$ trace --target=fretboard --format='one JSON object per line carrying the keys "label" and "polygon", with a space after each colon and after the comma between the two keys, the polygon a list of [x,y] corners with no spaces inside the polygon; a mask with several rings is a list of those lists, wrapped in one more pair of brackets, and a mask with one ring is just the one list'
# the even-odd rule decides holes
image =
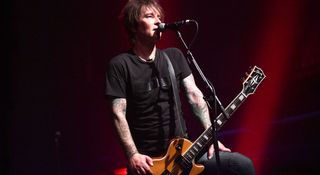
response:
{"label": "fretboard", "polygon": [[[211,126],[203,132],[191,146],[188,150],[184,153],[183,158],[187,163],[191,163],[194,159],[205,147],[213,142],[213,127]],[[220,113],[220,115],[215,119],[213,123],[215,124],[216,130],[216,131],[220,130],[223,125],[230,119],[230,117],[238,108],[245,100],[248,97],[242,92],[238,94],[236,98],[227,106],[225,110],[227,114],[227,117]]]}

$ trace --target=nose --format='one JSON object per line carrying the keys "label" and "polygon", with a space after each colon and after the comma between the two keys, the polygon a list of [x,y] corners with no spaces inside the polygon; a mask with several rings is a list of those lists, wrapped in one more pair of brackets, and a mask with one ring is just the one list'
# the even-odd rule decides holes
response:
{"label": "nose", "polygon": [[155,23],[156,21],[156,24],[160,24],[161,22],[161,17],[158,17],[157,15],[156,19]]}

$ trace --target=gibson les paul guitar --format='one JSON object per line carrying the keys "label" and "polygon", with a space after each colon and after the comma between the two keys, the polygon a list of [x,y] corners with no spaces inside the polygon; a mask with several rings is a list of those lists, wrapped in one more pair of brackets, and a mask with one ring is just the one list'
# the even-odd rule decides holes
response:
{"label": "gibson les paul guitar", "polygon": [[[204,170],[204,166],[199,164],[195,164],[194,160],[203,150],[207,146],[213,142],[213,134],[212,136],[213,127],[211,126],[202,133],[193,143],[188,140],[183,138],[179,138],[172,140],[167,150],[166,155],[160,158],[153,158],[154,166],[150,167],[154,175],[169,175],[190,174],[195,175],[199,174]],[[256,66],[254,66],[244,81],[242,90],[226,108],[227,117],[221,114],[215,119],[213,123],[214,123],[217,131],[230,119],[230,117],[235,111],[246,99],[249,95],[253,94],[265,77],[264,71]]]}

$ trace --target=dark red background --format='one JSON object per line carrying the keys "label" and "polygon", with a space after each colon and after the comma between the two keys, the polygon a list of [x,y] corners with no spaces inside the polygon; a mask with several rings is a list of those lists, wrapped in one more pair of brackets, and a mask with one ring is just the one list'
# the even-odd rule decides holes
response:
{"label": "dark red background", "polygon": [[[117,19],[119,12],[125,1],[94,0],[90,1],[78,0],[51,0],[47,1],[37,0],[12,0],[5,10],[4,53],[10,53],[2,58],[3,64],[1,70],[5,76],[1,84],[1,155],[1,174],[29,175],[81,175],[109,175],[116,169],[124,167],[126,162],[112,127],[111,117],[104,94],[104,83],[106,63],[112,57],[128,48],[126,37]],[[319,97],[320,73],[320,21],[319,2],[315,0],[268,0],[184,1],[180,0],[170,1],[160,0],[166,12],[166,21],[170,22],[182,19],[196,19],[199,24],[199,35],[193,46],[192,51],[204,73],[213,84],[222,103],[226,106],[242,89],[241,79],[250,66],[257,65],[263,69],[267,77],[254,94],[250,96],[219,133],[219,138],[234,151],[242,152],[253,160],[258,174],[309,174],[313,171],[319,172],[318,167],[320,146],[318,132],[320,121]],[[179,47],[184,51],[174,32],[164,32],[163,40],[159,43],[159,47]],[[201,133],[201,127],[195,121],[186,105],[185,111],[192,140]],[[184,26],[181,31],[186,40],[191,39],[193,26]],[[196,75],[196,81],[203,90],[200,80]]]}

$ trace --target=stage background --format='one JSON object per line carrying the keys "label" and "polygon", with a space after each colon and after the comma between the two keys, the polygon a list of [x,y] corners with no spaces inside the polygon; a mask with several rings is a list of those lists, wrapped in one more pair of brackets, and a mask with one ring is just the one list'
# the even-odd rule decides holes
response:
{"label": "stage background", "polygon": [[[1,69],[3,80],[1,84],[1,174],[10,175],[109,175],[115,170],[124,167],[126,163],[112,125],[112,118],[104,95],[106,63],[114,56],[128,49],[127,38],[118,20],[118,15],[125,1],[97,0],[86,1],[82,0],[13,0],[8,3],[4,10],[3,54],[1,61]],[[192,52],[206,76],[212,82],[221,101],[225,107],[242,89],[241,79],[251,66],[257,65],[263,69],[267,77],[258,88],[255,94],[249,97],[219,133],[219,139],[234,151],[240,152],[253,159],[258,175],[309,174],[314,171],[319,173],[319,145],[320,110],[319,106],[320,72],[320,3],[316,0],[264,0],[188,1],[182,0],[168,1],[160,0],[166,12],[165,21],[170,22],[183,19],[196,19],[199,24],[199,35],[192,48]],[[185,51],[173,31],[166,31],[159,45],[160,48],[177,47]],[[184,108],[191,138],[195,139],[202,131],[200,126],[194,121],[185,101]],[[182,35],[188,40],[193,36],[193,25],[181,27]],[[195,74],[198,85],[204,90],[199,78]]]}

